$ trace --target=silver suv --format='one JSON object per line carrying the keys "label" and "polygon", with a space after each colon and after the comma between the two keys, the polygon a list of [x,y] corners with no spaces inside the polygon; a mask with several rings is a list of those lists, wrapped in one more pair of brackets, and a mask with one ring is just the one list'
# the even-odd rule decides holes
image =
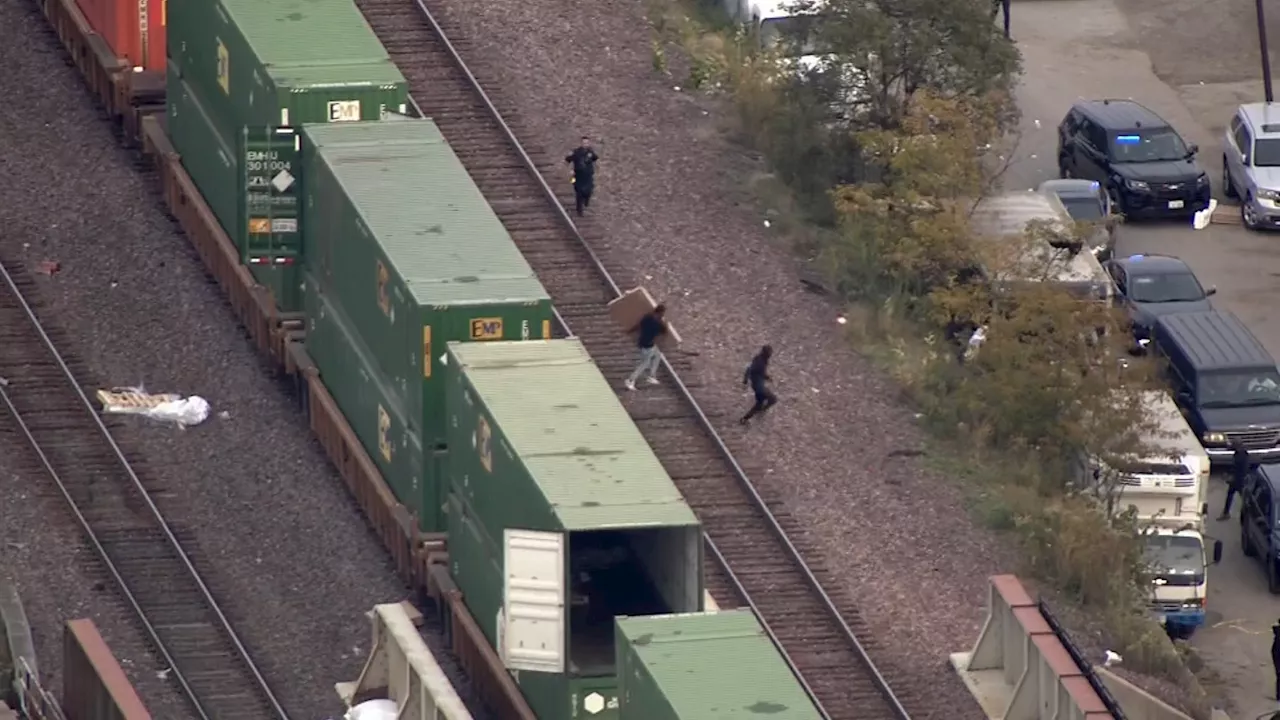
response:
{"label": "silver suv", "polygon": [[1271,108],[1265,103],[1252,103],[1239,106],[1224,135],[1223,184],[1224,192],[1228,198],[1239,198],[1243,225],[1251,229],[1280,227],[1280,107]]}

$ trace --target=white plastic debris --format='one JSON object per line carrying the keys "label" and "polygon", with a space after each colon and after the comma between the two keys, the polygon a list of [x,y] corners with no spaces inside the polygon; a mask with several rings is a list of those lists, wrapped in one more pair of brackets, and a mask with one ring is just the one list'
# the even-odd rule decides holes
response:
{"label": "white plastic debris", "polygon": [[210,412],[210,406],[206,400],[198,396],[183,397],[173,393],[155,394],[147,393],[144,387],[121,387],[97,391],[97,397],[102,405],[104,414],[128,414],[139,415],[164,422],[173,423],[181,427],[198,425],[206,420]]}
{"label": "white plastic debris", "polygon": [[1197,230],[1204,230],[1211,222],[1211,218],[1217,207],[1218,203],[1217,199],[1210,199],[1208,207],[1203,210],[1196,212],[1193,218],[1193,227]]}
{"label": "white plastic debris", "polygon": [[1122,656],[1110,650],[1105,650],[1105,659],[1103,665],[1105,667],[1109,667],[1120,664],[1122,661]]}
{"label": "white plastic debris", "polygon": [[847,318],[841,316],[836,319],[837,323],[843,325],[847,323]]}
{"label": "white plastic debris", "polygon": [[364,702],[354,706],[344,715],[344,720],[396,720],[398,716],[398,707],[394,701],[386,699],[378,699]]}
{"label": "white plastic debris", "polygon": [[764,227],[768,228],[771,227],[771,222],[768,220],[764,220],[763,223]]}
{"label": "white plastic debris", "polygon": [[1034,120],[1034,125],[1036,129],[1040,129],[1041,127],[1041,122],[1038,118]]}
{"label": "white plastic debris", "polygon": [[158,405],[145,415],[153,419],[172,423],[186,427],[197,425],[203,422],[209,417],[210,407],[207,401],[199,396],[190,396],[188,397]]}

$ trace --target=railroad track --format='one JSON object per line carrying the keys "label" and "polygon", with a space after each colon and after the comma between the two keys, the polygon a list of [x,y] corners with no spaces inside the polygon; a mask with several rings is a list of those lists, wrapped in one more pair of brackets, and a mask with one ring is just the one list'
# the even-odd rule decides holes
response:
{"label": "railroad track", "polygon": [[33,474],[45,471],[62,496],[168,666],[168,678],[181,686],[201,720],[289,720],[273,695],[171,529],[76,380],[74,363],[59,355],[54,340],[39,322],[33,304],[34,284],[26,271],[14,263],[0,264],[0,429],[5,436],[28,445]]}
{"label": "railroad track", "polygon": [[450,38],[459,34],[439,24],[422,0],[355,0],[409,83],[418,113],[435,120],[545,286],[561,316],[611,380],[640,429],[705,526],[711,553],[724,568],[711,571],[708,583],[717,598],[740,599],[755,610],[828,720],[906,720],[907,714],[868,655],[857,634],[861,624],[855,607],[838,607],[822,588],[821,577],[804,563],[801,551],[787,537],[799,534],[799,523],[789,516],[772,514],[679,377],[692,375],[686,358],[664,358],[665,384],[632,394],[622,390],[622,381],[634,362],[634,348],[608,317],[605,304],[619,295],[619,288],[585,238],[579,234],[537,166],[563,169],[557,158],[530,158],[474,76]]}

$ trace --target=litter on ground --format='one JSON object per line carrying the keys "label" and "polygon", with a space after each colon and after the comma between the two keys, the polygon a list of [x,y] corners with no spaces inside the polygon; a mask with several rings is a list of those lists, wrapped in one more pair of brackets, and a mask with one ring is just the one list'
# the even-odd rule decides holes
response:
{"label": "litter on ground", "polygon": [[103,408],[103,413],[140,415],[158,421],[175,424],[181,427],[187,427],[200,424],[208,418],[210,407],[206,400],[198,396],[185,397],[173,393],[154,394],[148,393],[142,387],[119,387],[108,390],[99,390],[96,395]]}

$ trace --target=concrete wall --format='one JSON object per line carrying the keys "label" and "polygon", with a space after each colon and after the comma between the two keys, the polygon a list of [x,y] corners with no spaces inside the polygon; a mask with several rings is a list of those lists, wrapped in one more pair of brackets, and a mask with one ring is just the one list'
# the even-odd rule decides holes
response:
{"label": "concrete wall", "polygon": [[[1129,720],[1193,720],[1189,716],[1163,702],[1105,668],[1095,666],[1095,672],[1118,703]],[[1220,720],[1228,720],[1224,714]]]}

